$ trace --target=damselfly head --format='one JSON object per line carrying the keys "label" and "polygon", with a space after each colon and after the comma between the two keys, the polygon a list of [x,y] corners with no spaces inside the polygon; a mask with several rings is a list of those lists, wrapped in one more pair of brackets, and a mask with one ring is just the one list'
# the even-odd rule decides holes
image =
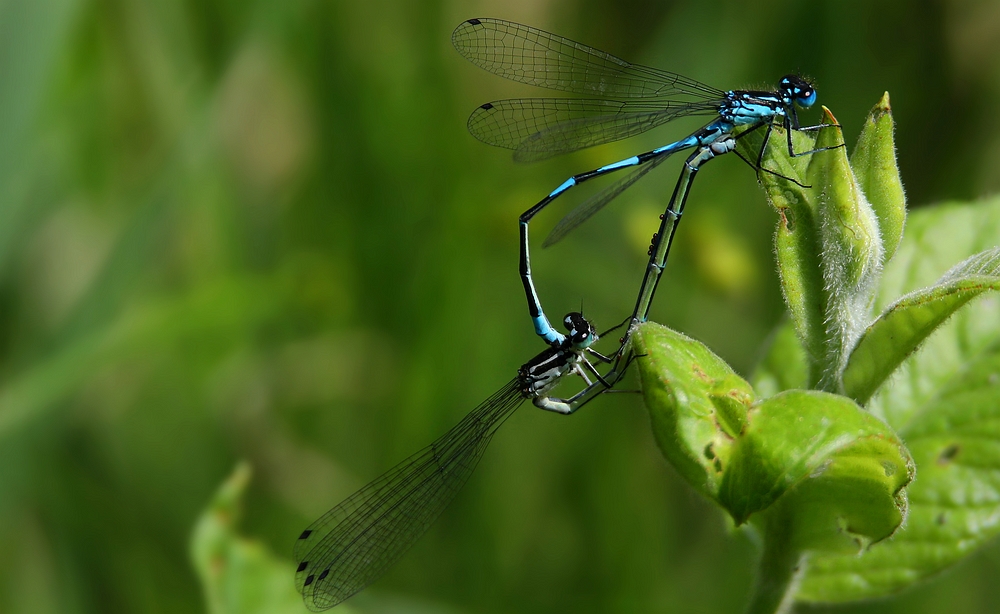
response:
{"label": "damselfly head", "polygon": [[571,312],[564,317],[564,325],[569,333],[568,337],[572,345],[576,349],[584,349],[596,342],[598,335],[592,324],[580,312]]}
{"label": "damselfly head", "polygon": [[810,108],[816,101],[817,95],[813,86],[810,82],[800,75],[790,74],[782,78],[779,83],[779,87],[783,97],[788,104],[795,103],[804,108]]}

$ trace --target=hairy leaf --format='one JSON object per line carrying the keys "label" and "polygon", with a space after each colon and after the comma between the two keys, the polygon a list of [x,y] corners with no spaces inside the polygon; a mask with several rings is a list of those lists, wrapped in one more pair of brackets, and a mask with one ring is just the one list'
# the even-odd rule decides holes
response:
{"label": "hairy leaf", "polygon": [[866,120],[854,151],[851,155],[850,162],[861,188],[871,205],[877,217],[883,244],[883,261],[890,259],[895,252],[902,237],[906,214],[905,194],[896,161],[894,139],[894,123],[891,111],[888,91],[870,112]]}
{"label": "hairy leaf", "polygon": [[[795,515],[797,509],[814,509],[807,515],[816,520],[796,521],[801,528],[797,545],[803,549],[849,544],[856,548],[888,537],[901,523],[907,509],[900,490],[912,479],[912,464],[904,446],[889,427],[845,397],[814,391],[790,391],[756,403],[747,383],[730,370],[724,362],[699,343],[657,324],[644,324],[634,334],[643,391],[656,438],[664,454],[697,490],[720,502],[738,525],[771,508],[786,496],[797,503],[781,513]],[[824,484],[839,494],[831,500]],[[831,506],[831,501],[847,496],[840,505]],[[850,496],[852,483],[859,489]]]}
{"label": "hairy leaf", "polygon": [[920,344],[957,310],[984,292],[1000,289],[1000,248],[993,248],[972,257],[954,267],[933,285],[910,293],[895,302],[865,331],[851,355],[843,376],[843,386],[846,394],[862,404],[867,403],[873,393]]}
{"label": "hairy leaf", "polygon": [[[873,396],[867,407],[874,414],[885,418],[904,439],[915,460],[919,478],[909,488],[910,512],[905,529],[886,542],[875,545],[862,557],[826,554],[812,559],[798,598],[809,601],[847,601],[875,597],[899,590],[948,567],[1000,533],[1000,300],[989,295],[963,306],[914,352]],[[918,210],[909,217],[906,234],[893,261],[888,264],[875,305],[889,305],[896,296],[930,285],[951,264],[978,252],[984,253],[952,270],[972,269],[972,263],[988,264],[992,248],[1000,241],[1000,198],[972,205],[948,205]]]}

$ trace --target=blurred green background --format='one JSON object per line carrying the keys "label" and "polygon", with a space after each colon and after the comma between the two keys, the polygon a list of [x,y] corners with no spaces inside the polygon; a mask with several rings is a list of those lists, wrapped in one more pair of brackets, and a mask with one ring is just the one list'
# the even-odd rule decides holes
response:
{"label": "blurred green background", "polygon": [[[468,113],[483,101],[542,93],[473,68],[450,47],[450,32],[462,19],[494,15],[548,29],[628,58],[678,71],[721,88],[769,86],[788,71],[811,75],[853,144],[866,111],[889,89],[898,128],[899,161],[912,208],[946,198],[971,199],[1000,189],[1000,5],[991,0],[800,2],[501,1],[275,1],[1,0],[0,5],[0,612],[199,612],[206,606],[187,551],[194,520],[240,458],[255,467],[243,529],[283,557],[303,527],[344,496],[441,434],[542,347],[531,331],[516,271],[516,215],[572,174],[677,138],[694,123],[533,166],[514,165],[508,153],[477,143],[464,129]],[[470,484],[423,540],[359,601],[389,597],[399,612],[433,604],[459,612],[737,612],[743,607],[753,579],[754,544],[680,481],[658,452],[635,394],[600,398],[571,419],[524,408],[504,426]],[[747,375],[784,310],[770,252],[774,216],[748,168],[734,157],[715,162],[699,177],[652,318],[700,339]],[[535,255],[536,282],[552,317],[583,307],[601,328],[617,322],[631,310],[650,237],[676,176],[679,160],[665,166],[562,244]],[[993,544],[937,579],[882,603],[802,610],[813,612],[990,612],[1000,603],[1000,544]],[[538,219],[538,240],[580,194]]]}

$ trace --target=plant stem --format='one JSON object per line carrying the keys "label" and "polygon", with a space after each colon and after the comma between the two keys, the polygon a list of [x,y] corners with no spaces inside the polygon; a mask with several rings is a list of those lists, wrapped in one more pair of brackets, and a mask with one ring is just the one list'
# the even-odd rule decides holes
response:
{"label": "plant stem", "polygon": [[758,570],[758,576],[753,595],[746,614],[786,614],[794,604],[799,582],[806,570],[806,555],[787,541],[782,539],[782,531],[771,531],[764,539],[765,544]]}

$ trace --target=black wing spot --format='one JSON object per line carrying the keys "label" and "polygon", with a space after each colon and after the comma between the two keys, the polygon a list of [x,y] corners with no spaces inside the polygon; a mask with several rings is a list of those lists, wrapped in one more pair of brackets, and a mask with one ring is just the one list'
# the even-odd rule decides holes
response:
{"label": "black wing spot", "polygon": [[315,577],[315,576],[311,574],[305,580],[303,584],[304,587],[310,585],[313,581]]}
{"label": "black wing spot", "polygon": [[466,22],[472,25],[481,25],[481,21],[478,19],[470,19]]}
{"label": "black wing spot", "polygon": [[484,110],[488,110],[493,108],[493,104],[491,103],[484,103],[480,108]]}
{"label": "black wing spot", "polygon": [[330,569],[325,569],[320,575],[318,579],[319,580],[321,581],[325,579],[329,573]]}
{"label": "black wing spot", "polygon": [[304,561],[299,564],[299,565],[297,569],[297,573],[300,572],[304,571],[308,566],[308,562]]}
{"label": "black wing spot", "polygon": [[308,530],[308,529],[303,531],[301,535],[299,537],[300,540],[306,539],[311,535],[312,531],[313,530]]}

